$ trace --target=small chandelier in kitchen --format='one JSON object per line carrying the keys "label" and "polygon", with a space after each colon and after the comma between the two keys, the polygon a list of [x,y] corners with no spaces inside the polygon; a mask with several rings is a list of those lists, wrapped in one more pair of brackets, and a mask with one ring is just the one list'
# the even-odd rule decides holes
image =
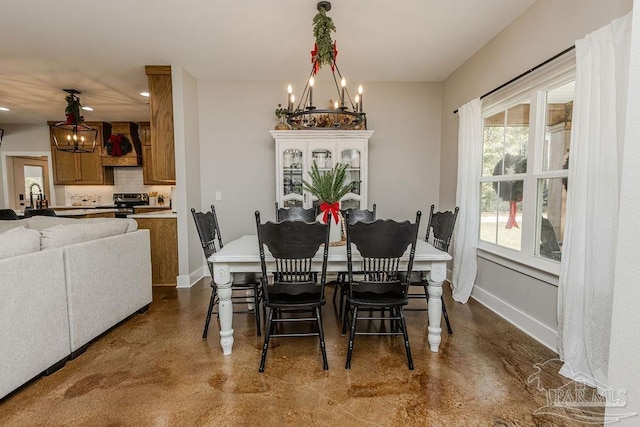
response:
{"label": "small chandelier in kitchen", "polygon": [[79,153],[91,153],[95,149],[98,130],[91,127],[84,123],[84,118],[80,113],[81,107],[80,100],[76,95],[82,93],[74,89],[62,89],[69,94],[66,97],[67,106],[65,110],[66,120],[50,125],[50,131],[57,150],[61,151]]}
{"label": "small chandelier in kitchen", "polygon": [[[331,32],[336,29],[332,19],[325,14],[331,9],[331,3],[327,1],[321,1],[317,3],[318,12],[313,19],[313,29],[315,40],[314,48],[311,52],[312,69],[297,105],[294,108],[295,98],[291,85],[288,86],[288,100],[285,114],[288,125],[295,129],[366,129],[366,116],[362,109],[363,89],[361,84],[358,88],[358,94],[352,99],[347,87],[346,79],[341,75],[336,62],[338,52],[336,44],[331,38]],[[330,65],[337,98],[330,100],[327,108],[319,108],[314,105],[313,96],[315,77],[323,65]]]}

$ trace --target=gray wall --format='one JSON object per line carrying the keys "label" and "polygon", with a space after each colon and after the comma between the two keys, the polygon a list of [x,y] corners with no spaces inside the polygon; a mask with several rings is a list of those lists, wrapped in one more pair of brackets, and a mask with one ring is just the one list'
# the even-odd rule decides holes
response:
{"label": "gray wall", "polygon": [[[443,84],[443,103],[440,190],[441,206],[448,207],[455,205],[457,162],[457,139],[458,117],[451,112],[469,101],[487,92],[574,44],[576,40],[601,27],[631,10],[633,0],[538,0],[523,14],[446,79]],[[535,331],[541,324],[557,330],[557,320],[549,318],[549,311],[555,299],[555,288],[551,288],[545,283],[524,274],[512,274],[511,270],[494,264],[491,268],[483,260],[476,282],[477,289],[473,295],[479,297],[493,309],[506,317],[510,317],[507,313],[521,313],[519,326],[533,335],[538,335]],[[540,295],[544,303],[526,298],[525,289],[534,295]],[[555,340],[547,340],[546,345],[555,349]]]}
{"label": "gray wall", "polygon": [[[241,83],[198,81],[200,129],[200,159],[202,190],[201,204],[204,208],[214,203],[220,219],[224,240],[229,241],[242,235],[255,233],[254,210],[259,209],[265,219],[273,218],[275,197],[275,143],[268,131],[276,125],[274,111],[278,103],[286,100],[286,84],[249,82]],[[441,83],[404,83],[382,82],[378,83],[365,83],[365,108],[368,118],[368,129],[375,131],[369,146],[369,204],[376,203],[380,217],[413,218],[417,210],[427,211],[431,203],[438,204],[440,164]],[[314,99],[318,105],[325,98],[320,91],[314,90]],[[222,191],[222,201],[215,201],[215,191]],[[330,91],[326,96],[327,100],[331,97]]]}

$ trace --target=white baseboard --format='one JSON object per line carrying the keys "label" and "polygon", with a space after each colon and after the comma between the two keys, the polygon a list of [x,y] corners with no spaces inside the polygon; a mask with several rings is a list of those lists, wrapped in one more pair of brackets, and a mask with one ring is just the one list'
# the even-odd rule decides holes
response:
{"label": "white baseboard", "polygon": [[477,286],[474,286],[471,297],[475,300],[515,326],[519,329],[557,354],[557,340],[558,336],[557,331],[534,318],[515,307]]}
{"label": "white baseboard", "polygon": [[188,275],[179,275],[177,278],[177,288],[190,288],[201,279],[204,277],[204,268],[200,267],[192,273]]}

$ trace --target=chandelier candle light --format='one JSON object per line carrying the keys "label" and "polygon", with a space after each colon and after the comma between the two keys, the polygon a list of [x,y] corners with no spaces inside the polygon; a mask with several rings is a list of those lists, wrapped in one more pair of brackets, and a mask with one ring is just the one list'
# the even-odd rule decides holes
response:
{"label": "chandelier candle light", "polygon": [[[336,29],[332,19],[326,14],[331,8],[331,3],[327,1],[320,1],[317,5],[318,12],[313,19],[313,29],[315,40],[314,48],[311,52],[312,69],[297,106],[293,108],[296,100],[291,83],[287,87],[288,98],[286,118],[289,125],[295,129],[317,129],[321,128],[336,129],[366,129],[366,116],[362,108],[363,88],[360,84],[354,105],[348,90],[346,78],[341,75],[336,62],[338,52],[336,42],[331,40],[331,32]],[[323,65],[330,66],[338,100],[333,100],[329,109],[316,108],[313,104],[313,90],[316,82],[315,77]]]}

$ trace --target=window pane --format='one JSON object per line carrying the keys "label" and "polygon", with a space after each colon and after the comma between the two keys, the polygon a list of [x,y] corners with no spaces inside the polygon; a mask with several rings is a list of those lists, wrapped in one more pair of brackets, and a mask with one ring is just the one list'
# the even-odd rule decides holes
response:
{"label": "window pane", "polygon": [[549,259],[560,261],[562,250],[562,237],[564,233],[567,189],[566,188],[566,179],[560,178],[555,178],[551,179],[538,179],[538,210],[540,219],[537,226],[540,244],[539,249],[537,253],[542,257]]}
{"label": "window pane", "polygon": [[568,155],[570,147],[571,128],[574,93],[574,81],[547,92],[546,97],[546,126],[544,147],[543,154],[543,170],[559,170],[568,168]]}
{"label": "window pane", "polygon": [[[481,203],[480,240],[517,250],[521,250],[521,232],[520,228],[522,220],[522,196],[523,180],[515,181],[493,182],[481,182]],[[511,195],[521,194],[519,198]]]}
{"label": "window pane", "polygon": [[[33,192],[34,197],[35,196],[45,192],[44,184],[43,167],[39,166],[29,165],[25,165],[23,170],[25,182],[25,195],[28,196]],[[33,186],[33,191],[31,189],[32,184]],[[33,184],[38,184],[36,186]]]}
{"label": "window pane", "polygon": [[492,176],[510,174],[525,173],[527,164],[526,160],[529,129],[529,103],[522,103],[484,119],[483,169],[483,176]]}

